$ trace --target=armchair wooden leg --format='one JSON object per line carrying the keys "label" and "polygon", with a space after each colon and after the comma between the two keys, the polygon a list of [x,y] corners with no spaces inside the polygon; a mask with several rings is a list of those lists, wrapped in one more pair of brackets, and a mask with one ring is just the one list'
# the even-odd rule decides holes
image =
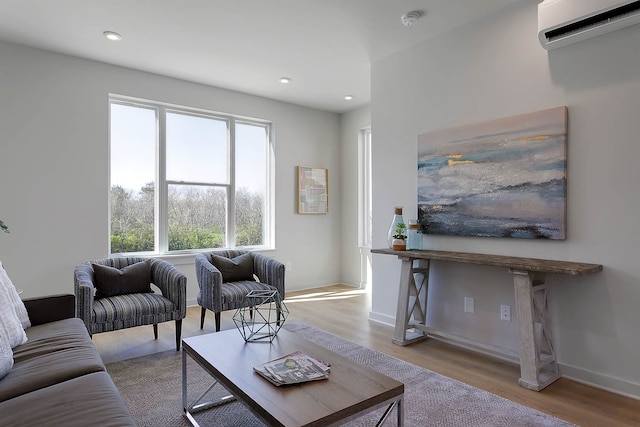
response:
{"label": "armchair wooden leg", "polygon": [[221,313],[219,312],[217,312],[213,314],[215,314],[215,318],[216,332],[218,332],[220,331]]}
{"label": "armchair wooden leg", "polygon": [[182,319],[175,321],[176,333],[176,351],[180,351],[181,339],[181,338]]}
{"label": "armchair wooden leg", "polygon": [[200,328],[202,331],[204,324],[206,312],[206,309],[203,307],[201,309],[201,317]]}
{"label": "armchair wooden leg", "polygon": [[158,326],[157,324],[153,324],[154,336],[154,337],[157,341],[158,337]]}

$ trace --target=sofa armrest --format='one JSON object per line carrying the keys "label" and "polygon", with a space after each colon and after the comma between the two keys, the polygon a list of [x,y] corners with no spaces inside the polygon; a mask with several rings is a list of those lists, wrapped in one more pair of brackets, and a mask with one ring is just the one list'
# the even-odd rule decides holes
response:
{"label": "sofa armrest", "polygon": [[43,297],[29,298],[23,300],[28,313],[31,325],[34,326],[64,319],[75,317],[75,296],[72,294],[61,294]]}

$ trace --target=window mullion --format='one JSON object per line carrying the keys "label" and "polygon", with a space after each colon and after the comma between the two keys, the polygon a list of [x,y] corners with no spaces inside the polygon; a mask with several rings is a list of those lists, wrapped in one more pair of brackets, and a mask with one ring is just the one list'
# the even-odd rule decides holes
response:
{"label": "window mullion", "polygon": [[235,248],[236,244],[236,226],[235,195],[236,191],[235,166],[235,120],[231,119],[228,124],[229,164],[229,187],[227,187],[227,238],[227,247],[231,248]]}
{"label": "window mullion", "polygon": [[157,174],[156,199],[157,203],[156,210],[156,239],[157,245],[156,252],[161,253],[168,253],[168,185],[166,181],[166,108],[162,107],[159,108],[158,127]]}
{"label": "window mullion", "polygon": [[265,157],[267,160],[265,181],[268,183],[266,190],[264,204],[264,210],[265,226],[263,227],[264,239],[265,242],[270,242],[275,245],[275,224],[274,203],[275,175],[275,143],[273,136],[272,128],[269,126],[265,126],[267,142],[265,149],[267,152]]}

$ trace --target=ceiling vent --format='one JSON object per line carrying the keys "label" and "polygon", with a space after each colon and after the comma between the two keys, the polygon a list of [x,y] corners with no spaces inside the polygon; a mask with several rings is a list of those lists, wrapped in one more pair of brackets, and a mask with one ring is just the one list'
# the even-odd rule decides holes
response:
{"label": "ceiling vent", "polygon": [[538,5],[538,37],[543,47],[548,50],[558,48],[600,35],[640,23],[640,1],[600,0],[545,0]]}

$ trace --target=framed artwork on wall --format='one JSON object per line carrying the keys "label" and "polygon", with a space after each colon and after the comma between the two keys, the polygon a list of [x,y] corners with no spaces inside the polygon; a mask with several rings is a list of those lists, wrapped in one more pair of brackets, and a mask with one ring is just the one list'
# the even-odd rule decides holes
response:
{"label": "framed artwork on wall", "polygon": [[568,108],[563,106],[546,110],[480,123],[426,133],[418,136],[418,216],[424,232],[429,234],[467,236],[562,240],[566,239],[566,180]]}
{"label": "framed artwork on wall", "polygon": [[297,166],[298,193],[298,214],[328,214],[328,169],[324,168],[318,168],[303,166]]}

